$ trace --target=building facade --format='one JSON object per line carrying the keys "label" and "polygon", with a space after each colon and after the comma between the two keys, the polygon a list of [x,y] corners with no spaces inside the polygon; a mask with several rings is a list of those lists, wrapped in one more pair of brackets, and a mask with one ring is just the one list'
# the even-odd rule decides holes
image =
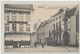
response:
{"label": "building facade", "polygon": [[[77,4],[77,6],[67,11],[66,12],[64,19],[64,25],[65,23],[64,27],[65,29],[64,33],[66,34],[63,34],[63,38],[66,39],[64,41],[64,45],[74,45],[79,46],[79,38],[78,40],[79,36],[79,6]],[[68,30],[68,28],[69,28],[69,29]]]}
{"label": "building facade", "polygon": [[[17,45],[19,43],[22,45],[28,44],[24,42],[26,42],[26,41],[30,42],[31,41],[30,36],[30,30],[31,32],[30,25],[31,27],[30,22],[31,16],[33,9],[33,5],[31,4],[4,4],[4,30],[5,28],[4,32],[5,31],[4,33],[5,37],[4,35],[5,45],[13,45],[13,43],[12,44],[8,44],[8,42],[12,41],[15,42],[14,45]],[[22,44],[22,42],[23,42],[23,43]],[[29,44],[30,46],[30,43]]]}
{"label": "building facade", "polygon": [[[42,23],[39,27],[37,31],[38,32],[38,35],[37,36],[38,36],[38,39],[40,39],[40,42],[42,41],[42,39],[44,39],[45,44],[48,44],[47,42],[50,41],[54,42],[57,41],[57,43],[61,43],[61,35],[59,36],[59,35],[54,35],[53,33],[55,32],[55,34],[57,33],[58,34],[57,32],[55,32],[55,31],[57,31],[57,29],[60,27],[60,28],[63,28],[64,29],[63,27],[64,10],[63,9],[60,9],[58,13],[53,16],[50,17],[48,20]],[[56,30],[54,31],[54,30]],[[50,43],[49,44],[50,44]]]}
{"label": "building facade", "polygon": [[41,24],[38,28],[37,30],[38,34],[37,32],[38,40],[39,38],[41,43],[41,39],[44,39],[46,43],[46,44],[57,45],[63,45],[67,46],[72,45],[79,45],[79,38],[78,40],[79,34],[79,7],[77,7],[79,6],[75,7],[69,10],[68,8],[68,11],[66,7],[66,9],[61,9],[58,11],[59,12],[49,18],[46,22],[41,23]]}

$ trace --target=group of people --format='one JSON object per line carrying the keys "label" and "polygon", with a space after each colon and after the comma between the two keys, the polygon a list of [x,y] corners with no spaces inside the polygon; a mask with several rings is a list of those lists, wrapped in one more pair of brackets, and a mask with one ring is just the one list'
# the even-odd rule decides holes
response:
{"label": "group of people", "polygon": [[[37,42],[34,43],[36,49],[37,45],[39,45],[39,43]],[[44,43],[40,43],[42,44],[42,48],[44,48]]]}
{"label": "group of people", "polygon": [[13,47],[15,48],[16,47],[20,47],[21,46],[19,42],[17,43],[15,43]]}

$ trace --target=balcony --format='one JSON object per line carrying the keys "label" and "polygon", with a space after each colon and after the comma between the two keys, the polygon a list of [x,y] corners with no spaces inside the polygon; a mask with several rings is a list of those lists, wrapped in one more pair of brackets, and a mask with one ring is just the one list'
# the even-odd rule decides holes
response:
{"label": "balcony", "polygon": [[30,36],[30,32],[18,31],[11,31],[3,33],[6,35],[7,34],[29,34]]}
{"label": "balcony", "polygon": [[7,21],[7,23],[19,23],[28,24],[28,22],[24,21]]}

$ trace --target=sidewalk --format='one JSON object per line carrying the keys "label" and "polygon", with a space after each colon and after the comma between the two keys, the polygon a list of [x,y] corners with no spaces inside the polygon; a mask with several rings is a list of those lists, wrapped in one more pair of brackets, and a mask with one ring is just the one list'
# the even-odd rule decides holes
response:
{"label": "sidewalk", "polygon": [[41,45],[40,45],[38,46],[35,48],[36,47],[24,48],[6,48],[5,51],[8,52],[79,52],[79,48],[77,47],[68,47],[64,46],[66,47],[60,46],[49,46],[45,45],[43,49]]}
{"label": "sidewalk", "polygon": [[66,46],[64,47],[71,52],[79,52],[79,47],[72,47],[68,46],[70,47]]}

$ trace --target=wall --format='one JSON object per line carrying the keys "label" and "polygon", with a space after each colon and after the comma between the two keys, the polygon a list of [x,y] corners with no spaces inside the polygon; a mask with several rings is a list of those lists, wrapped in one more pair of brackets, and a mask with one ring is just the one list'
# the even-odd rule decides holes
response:
{"label": "wall", "polygon": [[76,45],[76,19],[75,15],[71,17],[71,22],[70,20],[71,27],[70,40],[70,45]]}

